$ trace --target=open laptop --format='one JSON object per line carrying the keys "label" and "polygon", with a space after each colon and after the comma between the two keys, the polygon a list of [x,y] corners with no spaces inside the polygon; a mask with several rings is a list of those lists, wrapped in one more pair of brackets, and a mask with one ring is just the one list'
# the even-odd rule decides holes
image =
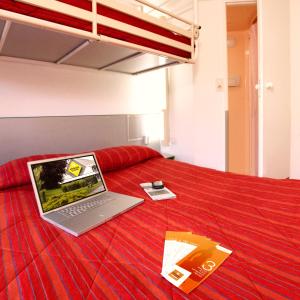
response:
{"label": "open laptop", "polygon": [[71,234],[78,236],[91,229],[136,206],[145,200],[138,198],[108,191],[102,174],[94,153],[87,153],[85,154],[28,162],[28,167],[36,198],[40,214],[42,218]]}

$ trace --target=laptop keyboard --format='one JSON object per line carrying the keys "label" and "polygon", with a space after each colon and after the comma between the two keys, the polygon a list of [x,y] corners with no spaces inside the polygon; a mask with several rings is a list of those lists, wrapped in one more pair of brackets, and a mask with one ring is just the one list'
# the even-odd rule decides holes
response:
{"label": "laptop keyboard", "polygon": [[71,206],[68,207],[59,211],[61,214],[67,217],[71,217],[76,216],[89,210],[90,209],[100,206],[112,200],[113,199],[109,196],[105,196],[107,197],[103,197],[96,199],[91,199],[90,201],[86,201],[86,202]]}

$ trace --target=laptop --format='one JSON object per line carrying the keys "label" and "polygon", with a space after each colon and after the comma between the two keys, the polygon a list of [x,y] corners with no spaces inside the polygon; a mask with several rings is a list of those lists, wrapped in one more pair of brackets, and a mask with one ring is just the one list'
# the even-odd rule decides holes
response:
{"label": "laptop", "polygon": [[117,216],[142,203],[143,199],[112,192],[108,190],[96,158],[94,152],[72,156],[28,162],[28,167],[40,214],[43,219],[73,235],[78,236]]}

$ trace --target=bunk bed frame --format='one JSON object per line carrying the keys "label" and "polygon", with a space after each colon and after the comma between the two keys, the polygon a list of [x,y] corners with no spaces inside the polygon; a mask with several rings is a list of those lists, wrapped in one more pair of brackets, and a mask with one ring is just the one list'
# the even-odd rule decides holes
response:
{"label": "bunk bed frame", "polygon": [[[37,60],[86,67],[101,70],[107,70],[131,74],[139,74],[151,70],[180,63],[193,63],[196,58],[196,41],[199,35],[199,26],[173,14],[144,0],[134,0],[141,7],[147,7],[167,16],[160,19],[142,11],[114,0],[0,0],[0,56]],[[185,28],[172,24],[167,18],[180,22]],[[50,47],[57,49],[55,53],[51,53]],[[37,44],[48,44],[45,51],[45,45]],[[25,36],[30,39],[25,41]]]}

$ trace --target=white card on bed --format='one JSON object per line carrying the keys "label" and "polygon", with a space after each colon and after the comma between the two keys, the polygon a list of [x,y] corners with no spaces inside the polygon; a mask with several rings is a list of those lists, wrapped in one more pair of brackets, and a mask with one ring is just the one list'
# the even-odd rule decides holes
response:
{"label": "white card on bed", "polygon": [[142,183],[141,186],[147,194],[151,199],[156,201],[159,200],[163,200],[176,198],[176,195],[167,188],[165,187],[161,189],[155,189],[151,187],[146,187],[145,189],[145,183]]}

